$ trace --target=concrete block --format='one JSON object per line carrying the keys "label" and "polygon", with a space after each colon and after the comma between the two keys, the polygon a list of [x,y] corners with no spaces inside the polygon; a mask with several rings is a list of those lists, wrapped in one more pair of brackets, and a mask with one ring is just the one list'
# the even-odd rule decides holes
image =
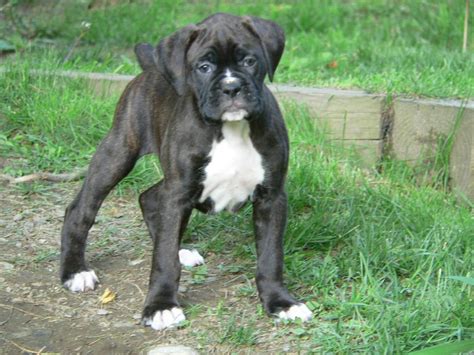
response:
{"label": "concrete block", "polygon": [[360,163],[361,163],[363,167],[368,168],[374,167],[381,158],[383,140],[334,140],[343,146],[347,148],[353,149],[358,155],[361,159]]}
{"label": "concrete block", "polygon": [[[433,159],[437,153],[441,141],[454,133],[454,142],[450,157],[450,174],[453,188],[459,192],[474,199],[474,150],[473,146],[474,126],[474,102],[464,103],[457,100],[420,100],[396,99],[394,105],[394,118],[392,136],[392,149],[396,158],[414,163],[420,163],[426,159]],[[460,127],[455,127],[457,121]]]}
{"label": "concrete block", "polygon": [[381,139],[381,113],[384,102],[384,96],[368,94],[362,91],[305,88],[281,85],[270,85],[269,87],[278,99],[291,99],[299,103],[305,104],[313,115],[324,124],[328,126],[331,138],[336,139],[360,139],[364,140]]}

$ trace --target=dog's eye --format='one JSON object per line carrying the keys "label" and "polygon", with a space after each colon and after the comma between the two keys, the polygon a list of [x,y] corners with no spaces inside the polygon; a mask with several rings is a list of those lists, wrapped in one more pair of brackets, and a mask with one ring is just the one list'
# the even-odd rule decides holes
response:
{"label": "dog's eye", "polygon": [[244,59],[242,63],[244,65],[242,66],[251,67],[256,64],[256,59],[253,57],[247,57],[245,58]]}
{"label": "dog's eye", "polygon": [[203,64],[198,67],[198,70],[202,73],[208,73],[212,71],[212,66],[210,64],[206,63]]}

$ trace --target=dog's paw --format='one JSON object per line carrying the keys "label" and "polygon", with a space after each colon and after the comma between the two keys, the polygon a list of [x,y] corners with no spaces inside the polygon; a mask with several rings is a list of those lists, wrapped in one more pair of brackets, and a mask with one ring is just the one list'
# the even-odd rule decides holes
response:
{"label": "dog's paw", "polygon": [[304,303],[299,303],[301,304],[295,304],[290,307],[285,311],[280,311],[278,314],[279,319],[284,320],[292,320],[301,319],[303,322],[308,321],[312,318],[312,313],[309,309]]}
{"label": "dog's paw", "polygon": [[146,326],[150,326],[156,330],[160,330],[168,328],[172,328],[177,326],[186,319],[182,309],[178,307],[175,307],[170,310],[164,310],[155,312],[155,313],[152,317],[148,317],[144,318],[143,323]]}
{"label": "dog's paw", "polygon": [[68,280],[64,283],[64,287],[68,288],[71,292],[84,292],[90,290],[94,290],[97,283],[100,283],[98,278],[93,270],[83,271],[75,274]]}
{"label": "dog's paw", "polygon": [[193,249],[193,250],[192,250],[183,249],[179,250],[179,260],[182,266],[191,267],[204,264],[204,258],[199,254],[197,250]]}

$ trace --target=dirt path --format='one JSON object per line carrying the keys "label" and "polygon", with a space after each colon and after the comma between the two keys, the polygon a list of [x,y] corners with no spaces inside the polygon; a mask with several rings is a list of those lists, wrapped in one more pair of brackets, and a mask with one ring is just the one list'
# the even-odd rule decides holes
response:
{"label": "dirt path", "polygon": [[[11,354],[34,352],[45,352],[95,354],[136,354],[160,344],[184,344],[202,353],[253,352],[274,352],[308,350],[307,340],[289,336],[290,327],[276,323],[261,312],[252,278],[241,272],[235,272],[241,264],[229,256],[207,253],[206,266],[193,270],[183,270],[180,295],[188,321],[182,328],[160,332],[139,325],[139,318],[147,287],[151,245],[137,205],[137,196],[125,196],[111,195],[104,204],[90,235],[88,259],[100,278],[101,284],[97,290],[83,294],[73,294],[62,288],[58,279],[58,261],[59,237],[64,209],[78,187],[78,183],[49,185],[39,184],[24,186],[0,186],[1,203],[0,210],[0,353]],[[104,305],[99,300],[107,287],[117,294],[116,300]]]}

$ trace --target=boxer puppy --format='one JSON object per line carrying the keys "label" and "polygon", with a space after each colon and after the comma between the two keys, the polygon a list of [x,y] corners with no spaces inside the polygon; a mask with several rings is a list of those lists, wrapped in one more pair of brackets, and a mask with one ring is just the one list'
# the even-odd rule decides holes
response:
{"label": "boxer puppy", "polygon": [[153,241],[153,258],[148,291],[142,316],[143,324],[158,329],[172,327],[186,319],[177,299],[177,294],[181,268],[180,261],[192,265],[202,263],[202,257],[195,251],[179,250],[181,238],[194,208],[206,213],[215,213],[225,210],[236,212],[249,200],[253,205],[253,220],[257,249],[257,263],[256,282],[260,299],[266,312],[279,318],[310,320],[312,311],[289,294],[283,282],[283,238],[287,217],[287,197],[285,191],[289,144],[286,128],[276,100],[263,82],[266,75],[271,81],[284,49],[284,32],[273,22],[254,17],[239,17],[227,14],[216,14],[195,25],[186,26],[162,40],[155,48],[148,44],[137,44],[135,51],[143,71],[126,88],[117,106],[113,126],[94,154],[81,190],[66,210],[61,242],[61,280],[64,286],[75,293],[94,289],[99,278],[87,265],[84,256],[88,232],[104,199],[114,186],[126,176],[140,157],[152,153],[158,155],[164,176],[160,182],[140,195],[140,204],[144,219]]}

